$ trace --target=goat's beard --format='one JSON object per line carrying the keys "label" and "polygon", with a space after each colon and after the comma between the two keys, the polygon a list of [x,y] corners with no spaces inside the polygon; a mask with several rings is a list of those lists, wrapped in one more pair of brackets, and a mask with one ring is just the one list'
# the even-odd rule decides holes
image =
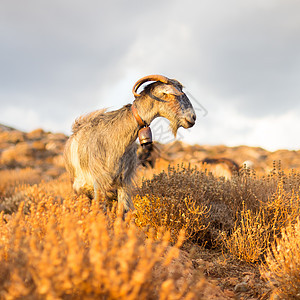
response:
{"label": "goat's beard", "polygon": [[173,134],[176,139],[177,132],[180,126],[180,122],[178,120],[174,120],[172,121],[171,121],[169,126],[170,130]]}

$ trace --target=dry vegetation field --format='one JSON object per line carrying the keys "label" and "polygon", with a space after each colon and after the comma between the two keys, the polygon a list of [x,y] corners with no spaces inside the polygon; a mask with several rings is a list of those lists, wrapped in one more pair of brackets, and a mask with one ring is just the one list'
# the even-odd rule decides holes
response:
{"label": "dry vegetation field", "polygon": [[[26,134],[0,125],[0,299],[218,299],[300,299],[300,175],[299,170],[300,152],[283,150],[272,153],[260,148],[213,146],[191,146],[180,143],[165,146],[157,145],[158,155],[154,169],[139,167],[133,196],[136,210],[123,221],[114,208],[104,215],[100,205],[82,196],[74,195],[67,175],[64,171],[61,154],[66,137],[60,134],[45,133],[42,129]],[[200,163],[205,157],[234,159],[240,166],[245,159],[253,162],[253,170],[241,169],[238,174],[230,172],[227,165],[208,165]]]}

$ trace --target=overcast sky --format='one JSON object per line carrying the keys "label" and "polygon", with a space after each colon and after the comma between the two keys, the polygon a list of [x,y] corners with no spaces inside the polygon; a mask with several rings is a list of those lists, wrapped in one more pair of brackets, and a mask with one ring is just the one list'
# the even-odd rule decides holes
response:
{"label": "overcast sky", "polygon": [[[133,85],[140,77],[150,74],[162,74],[181,81],[193,96],[198,118],[195,126],[188,130],[180,129],[178,138],[192,144],[223,144],[231,146],[243,144],[274,150],[281,148],[300,149],[300,0],[202,0],[144,1],[126,1],[28,0],[24,1],[0,0],[0,123],[26,131],[41,127],[46,130],[70,134],[71,123],[77,116],[99,108],[108,107],[113,110],[133,101],[131,90]],[[159,123],[155,123],[156,138],[166,140],[159,130]]]}

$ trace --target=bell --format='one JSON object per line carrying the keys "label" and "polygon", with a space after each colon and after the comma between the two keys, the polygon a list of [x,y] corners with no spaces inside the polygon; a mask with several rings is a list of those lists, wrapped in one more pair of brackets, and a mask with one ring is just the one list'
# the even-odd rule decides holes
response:
{"label": "bell", "polygon": [[149,126],[147,126],[145,127],[140,129],[138,133],[139,140],[141,145],[145,145],[151,143],[152,143],[152,135],[151,130]]}

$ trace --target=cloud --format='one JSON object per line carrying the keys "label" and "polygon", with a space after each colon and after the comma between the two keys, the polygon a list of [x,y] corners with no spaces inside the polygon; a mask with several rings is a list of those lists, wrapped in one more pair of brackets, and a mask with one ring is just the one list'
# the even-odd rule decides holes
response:
{"label": "cloud", "polygon": [[[260,139],[258,134],[254,134],[257,122],[277,120],[286,131],[289,125],[285,116],[292,112],[295,116],[300,113],[300,87],[299,83],[300,73],[300,3],[292,0],[244,0],[180,1],[148,2],[132,1],[128,2],[118,1],[47,1],[38,2],[31,0],[14,5],[13,1],[2,0],[0,14],[0,66],[0,100],[2,112],[9,112],[13,106],[24,113],[32,111],[36,114],[36,119],[32,118],[32,125],[25,125],[23,118],[15,118],[12,112],[9,118],[1,114],[0,123],[10,120],[10,124],[19,128],[53,126],[53,130],[68,132],[71,124],[67,125],[65,120],[71,120],[80,114],[105,106],[115,108],[132,101],[131,87],[138,78],[146,74],[160,73],[180,80],[210,113],[199,122],[207,134],[203,135],[193,134],[193,143],[253,143],[264,143],[272,137],[266,133],[266,139]],[[219,117],[227,122],[225,135],[221,124]],[[282,132],[282,138],[287,148],[291,143]],[[244,129],[237,129],[236,123],[245,124]],[[261,127],[268,128],[267,123],[260,123]],[[229,117],[223,117],[226,110]],[[278,148],[283,145],[278,141]],[[296,125],[300,122],[295,118]]]}
{"label": "cloud", "polygon": [[3,123],[7,125],[11,125],[15,127],[15,120],[21,120],[20,124],[23,126],[17,128],[17,129],[27,131],[31,131],[38,128],[42,128],[45,130],[60,132],[62,123],[57,124],[52,118],[45,115],[41,115],[35,110],[31,108],[27,108],[12,106],[8,106],[3,110],[1,111]]}
{"label": "cloud", "polygon": [[181,129],[181,140],[191,144],[195,140],[199,144],[211,144],[213,145],[222,144],[230,146],[245,145],[249,145],[262,147],[270,151],[274,151],[277,149],[299,149],[299,143],[298,136],[300,131],[299,112],[289,111],[282,114],[280,116],[272,115],[258,117],[246,116],[241,115],[237,110],[232,107],[228,106],[221,109],[216,109],[212,117],[208,111],[208,115],[203,118],[198,118],[196,125],[188,131]]}

